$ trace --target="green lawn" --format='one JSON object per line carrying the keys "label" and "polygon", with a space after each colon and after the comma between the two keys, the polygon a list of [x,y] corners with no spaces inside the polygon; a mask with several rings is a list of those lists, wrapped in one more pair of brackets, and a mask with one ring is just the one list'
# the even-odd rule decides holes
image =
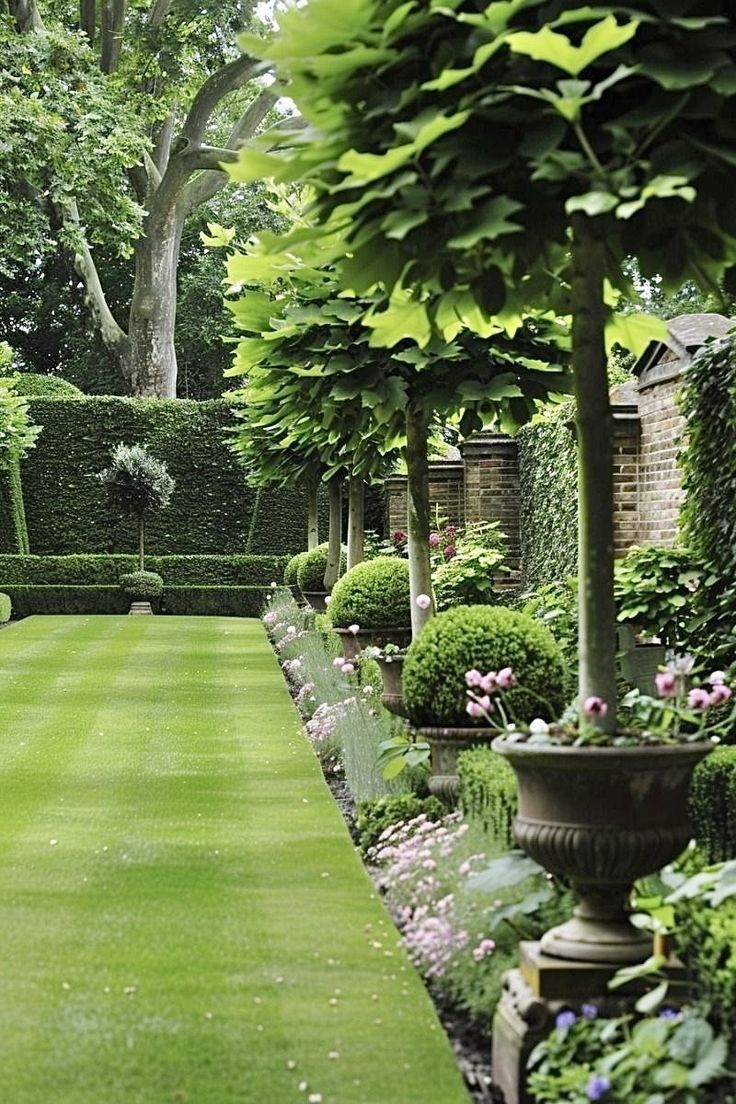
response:
{"label": "green lawn", "polygon": [[396,944],[395,932],[359,862],[299,724],[259,622],[225,618],[46,617],[33,617],[0,632],[0,915],[2,970],[0,978],[0,1101],[5,1104],[289,1104],[320,1093],[323,1104],[458,1104],[468,1101],[450,1050],[422,986]]}

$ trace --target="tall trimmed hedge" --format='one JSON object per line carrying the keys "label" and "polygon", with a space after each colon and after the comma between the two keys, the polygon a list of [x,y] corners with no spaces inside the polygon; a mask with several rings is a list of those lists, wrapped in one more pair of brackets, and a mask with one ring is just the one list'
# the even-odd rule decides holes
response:
{"label": "tall trimmed hedge", "polygon": [[253,529],[251,545],[247,547],[256,492],[246,484],[244,475],[228,445],[227,432],[233,421],[226,400],[204,402],[98,397],[38,399],[29,401],[33,419],[44,428],[36,448],[23,463],[22,478],[31,552],[44,555],[83,552],[119,552],[135,548],[134,524],[116,513],[107,503],[105,491],[93,476],[109,464],[110,450],[116,443],[141,443],[166,464],[177,485],[169,508],[151,520],[147,530],[147,548],[152,556],[164,554],[251,552],[281,554],[293,553],[304,547],[306,531],[306,498],[299,490],[268,492],[268,503]]}
{"label": "tall trimmed hedge", "polygon": [[523,428],[518,435],[520,482],[521,570],[523,589],[532,590],[546,583],[557,582],[577,573],[577,533],[578,517],[576,444],[570,423],[574,415],[572,404],[566,403],[548,412],[543,420]]}

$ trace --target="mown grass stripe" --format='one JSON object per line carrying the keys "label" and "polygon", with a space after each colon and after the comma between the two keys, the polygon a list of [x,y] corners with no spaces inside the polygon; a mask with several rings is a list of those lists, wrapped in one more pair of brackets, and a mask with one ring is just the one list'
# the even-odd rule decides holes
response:
{"label": "mown grass stripe", "polygon": [[[328,1104],[459,1104],[467,1099],[447,1042],[352,846],[299,724],[259,623],[227,618],[32,618],[0,637],[0,684],[10,658],[17,671],[49,631],[73,646],[64,662],[70,694],[57,693],[61,661],[48,649],[45,662],[29,663],[15,698],[47,713],[34,731],[43,751],[37,777],[0,767],[0,929],[4,933],[0,1002],[0,1099],[17,1104],[149,1104],[177,1100],[209,1104],[303,1104],[302,1080]],[[0,752],[20,739],[17,720],[0,717]],[[55,731],[54,753],[46,740]]]}

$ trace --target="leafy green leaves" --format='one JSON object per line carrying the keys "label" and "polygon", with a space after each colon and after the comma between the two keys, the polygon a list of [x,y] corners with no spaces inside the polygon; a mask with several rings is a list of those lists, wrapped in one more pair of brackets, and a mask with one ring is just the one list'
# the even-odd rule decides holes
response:
{"label": "leafy green leaves", "polygon": [[610,15],[590,28],[584,35],[580,45],[576,46],[564,35],[545,26],[535,33],[521,32],[509,35],[507,41],[511,50],[539,61],[546,62],[576,77],[596,60],[626,43],[636,34],[639,23],[635,20],[619,25],[615,17]]}

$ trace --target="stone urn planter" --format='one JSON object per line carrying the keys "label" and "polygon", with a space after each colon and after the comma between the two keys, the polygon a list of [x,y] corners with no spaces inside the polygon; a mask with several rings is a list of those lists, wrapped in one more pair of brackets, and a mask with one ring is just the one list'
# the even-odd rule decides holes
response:
{"label": "stone urn planter", "polygon": [[431,727],[420,726],[416,731],[427,741],[431,750],[431,775],[428,781],[429,792],[450,807],[456,807],[458,792],[457,757],[462,752],[478,745],[489,745],[493,737],[493,731],[487,727]]}
{"label": "stone urn planter", "polygon": [[327,604],[326,600],[329,596],[329,592],[325,591],[302,591],[301,593],[304,600],[310,606],[317,612],[321,613],[325,612],[327,608]]}
{"label": "stone urn planter", "polygon": [[542,952],[568,960],[620,964],[642,962],[651,952],[651,934],[634,928],[629,916],[629,897],[634,881],[654,872],[678,856],[692,836],[687,814],[688,793],[693,769],[714,747],[709,742],[645,747],[577,747],[512,743],[497,737],[492,746],[514,768],[519,788],[519,807],[512,831],[519,846],[545,869],[570,881],[578,900],[572,919],[544,934],[541,941]]}
{"label": "stone urn planter", "polygon": [[382,647],[388,644],[394,644],[401,649],[407,647],[411,639],[411,627],[360,628],[356,633],[347,628],[335,627],[334,631],[340,637],[344,656],[346,660],[355,660],[361,651],[370,646]]}
{"label": "stone urn planter", "polygon": [[403,655],[375,657],[381,672],[383,684],[383,692],[381,699],[383,706],[390,712],[399,717],[405,718],[407,714],[403,696],[402,673],[404,659]]}

